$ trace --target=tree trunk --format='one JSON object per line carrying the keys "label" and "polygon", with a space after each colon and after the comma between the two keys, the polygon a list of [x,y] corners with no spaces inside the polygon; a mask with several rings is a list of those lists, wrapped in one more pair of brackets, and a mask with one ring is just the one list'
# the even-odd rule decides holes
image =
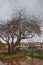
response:
{"label": "tree trunk", "polygon": [[18,42],[19,43],[19,47],[18,50],[20,50],[20,38]]}
{"label": "tree trunk", "polygon": [[10,44],[8,43],[7,42],[8,46],[8,53],[10,53],[11,47],[10,49]]}
{"label": "tree trunk", "polygon": [[15,51],[14,50],[14,43],[12,41],[11,46],[11,52]]}
{"label": "tree trunk", "polygon": [[15,48],[18,44],[19,45],[18,50],[20,50],[20,44],[21,36],[21,32],[20,35],[18,37],[16,42],[14,46]]}
{"label": "tree trunk", "polygon": [[12,42],[14,41],[14,37],[12,35],[12,39],[11,48],[11,52],[13,53],[15,48],[18,49],[16,48],[18,44],[19,45],[18,50],[20,50],[20,44],[21,36],[21,32],[20,35],[18,35],[16,43]]}
{"label": "tree trunk", "polygon": [[18,39],[19,47],[19,51],[20,49],[20,45],[21,37],[21,33],[20,31],[19,41]]}
{"label": "tree trunk", "polygon": [[12,38],[11,49],[12,54],[14,50],[14,36],[12,34]]}

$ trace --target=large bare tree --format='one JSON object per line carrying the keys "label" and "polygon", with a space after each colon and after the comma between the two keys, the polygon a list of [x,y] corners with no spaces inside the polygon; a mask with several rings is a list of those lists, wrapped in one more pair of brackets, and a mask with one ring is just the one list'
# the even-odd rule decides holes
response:
{"label": "large bare tree", "polygon": [[[20,43],[21,39],[24,39],[29,38],[27,39],[31,38],[36,34],[40,35],[41,30],[40,32],[40,26],[38,24],[39,20],[35,17],[33,18],[29,17],[29,19],[25,14],[23,10],[19,10],[21,11],[17,11],[16,14],[16,16],[15,14],[13,18],[12,16],[12,18],[9,22],[4,25],[2,25],[0,33],[0,37],[5,41],[7,42],[8,46],[8,52],[12,51],[13,52],[16,46],[19,45],[19,51],[20,49]],[[10,37],[12,39],[11,46],[9,43]],[[14,44],[15,37],[17,38],[17,40]],[[30,35],[31,35],[31,36],[30,37]]]}
{"label": "large bare tree", "polygon": [[[27,16],[25,16],[25,14],[23,10],[21,10],[16,13],[16,16],[13,17],[13,19],[11,19],[10,24],[12,23],[12,31],[13,31],[12,35],[14,35],[12,36],[13,38],[12,38],[12,41],[14,41],[14,39],[13,39],[14,37],[13,36],[16,36],[17,37],[17,40],[15,44],[14,43],[12,44],[13,46],[12,46],[13,49],[12,49],[13,50],[16,46],[19,45],[19,47],[20,47],[20,41],[21,41],[21,39],[24,39],[27,38],[28,35],[28,38],[32,38],[36,34],[40,35],[41,31],[40,31],[40,27],[38,23],[39,22],[39,19],[37,19],[36,17],[32,18],[30,17],[29,19]],[[30,36],[30,35],[32,35]],[[14,45],[13,44],[14,44]],[[20,48],[19,49],[20,49]]]}

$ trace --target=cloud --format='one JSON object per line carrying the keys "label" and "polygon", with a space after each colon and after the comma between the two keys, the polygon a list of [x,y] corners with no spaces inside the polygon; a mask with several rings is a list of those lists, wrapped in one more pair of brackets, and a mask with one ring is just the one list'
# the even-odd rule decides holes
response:
{"label": "cloud", "polygon": [[10,17],[13,11],[13,10],[18,9],[23,7],[24,8],[25,8],[31,12],[29,13],[35,14],[36,13],[42,15],[43,13],[43,5],[42,7],[43,3],[42,4],[43,0],[0,0],[0,19],[6,19]]}

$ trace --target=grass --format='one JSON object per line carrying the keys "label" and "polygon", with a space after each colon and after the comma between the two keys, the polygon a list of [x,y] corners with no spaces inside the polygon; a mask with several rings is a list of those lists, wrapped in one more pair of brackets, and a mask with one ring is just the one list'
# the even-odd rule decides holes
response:
{"label": "grass", "polygon": [[26,56],[31,56],[33,58],[43,59],[43,54],[40,54],[36,52],[28,52],[27,51]]}
{"label": "grass", "polygon": [[28,51],[22,51],[24,50],[21,51],[21,50],[13,53],[3,52],[0,54],[3,54],[4,59],[6,56],[7,58],[10,57],[14,57],[12,56],[16,57],[16,55],[20,55],[23,56],[21,55],[28,56],[29,56],[33,58],[43,59],[43,54],[38,52],[37,52],[32,51],[34,52],[31,51],[26,52]]}
{"label": "grass", "polygon": [[25,48],[19,51],[16,51],[12,53],[13,52],[7,53],[9,52],[5,51],[0,52],[1,55],[2,53],[3,58],[14,58],[18,56],[29,56],[34,58],[43,59],[43,50],[40,50],[30,49]]}

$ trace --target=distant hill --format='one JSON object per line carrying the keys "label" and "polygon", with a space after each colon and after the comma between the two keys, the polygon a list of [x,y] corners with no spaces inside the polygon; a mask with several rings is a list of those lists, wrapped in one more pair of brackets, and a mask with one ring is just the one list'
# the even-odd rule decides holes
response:
{"label": "distant hill", "polygon": [[0,50],[6,50],[6,48],[4,44],[0,41]]}

